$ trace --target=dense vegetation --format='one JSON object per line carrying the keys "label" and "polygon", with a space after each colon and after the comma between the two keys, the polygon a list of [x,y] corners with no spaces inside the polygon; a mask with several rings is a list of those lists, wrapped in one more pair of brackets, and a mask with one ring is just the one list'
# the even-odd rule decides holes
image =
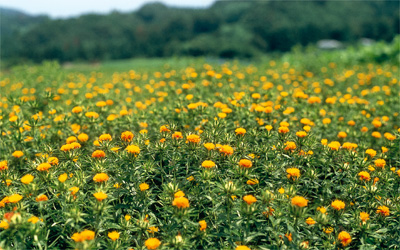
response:
{"label": "dense vegetation", "polygon": [[149,4],[134,12],[128,13],[113,12],[107,15],[90,14],[68,19],[51,19],[44,16],[38,17],[30,17],[24,14],[2,9],[1,18],[2,27],[1,42],[1,52],[3,60],[13,61],[25,59],[40,61],[44,59],[56,59],[60,61],[117,59],[137,57],[161,57],[177,55],[225,57],[252,57],[271,51],[288,51],[295,45],[307,46],[321,39],[335,39],[344,42],[353,42],[364,37],[373,39],[390,41],[399,31],[399,3],[395,1],[310,1],[306,2],[264,1],[245,2],[221,1],[206,9],[184,9],[168,7],[159,3]]}
{"label": "dense vegetation", "polygon": [[208,62],[203,59],[142,59],[135,63],[102,64],[96,70],[87,65],[67,70],[55,62],[32,66],[22,65],[0,74],[0,249],[133,249],[137,250],[200,249],[248,250],[287,249],[400,249],[400,162],[399,71],[398,62],[387,60],[387,55],[398,51],[398,45],[378,44],[360,51],[352,50],[325,52],[317,51],[289,53],[278,59],[249,64],[228,61],[223,64]]}

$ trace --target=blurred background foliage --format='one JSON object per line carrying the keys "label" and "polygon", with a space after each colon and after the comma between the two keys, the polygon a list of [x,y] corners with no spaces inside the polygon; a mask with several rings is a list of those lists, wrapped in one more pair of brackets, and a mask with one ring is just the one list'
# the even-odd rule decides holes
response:
{"label": "blurred background foliage", "polygon": [[[334,39],[345,45],[355,45],[362,37],[378,41],[392,42],[392,46],[381,45],[379,50],[364,51],[366,60],[397,59],[399,39],[393,40],[399,32],[399,1],[381,1],[310,1],[304,2],[290,1],[218,1],[206,9],[196,9],[169,7],[160,3],[148,4],[136,11],[128,13],[113,12],[107,15],[89,14],[67,19],[52,19],[47,16],[33,16],[11,9],[1,9],[1,55],[4,66],[24,62],[39,62],[43,60],[57,60],[61,62],[78,61],[95,61],[144,57],[199,56],[230,58],[256,58],[271,52],[276,53],[314,46],[321,39]],[[361,57],[354,52],[355,57]]]}

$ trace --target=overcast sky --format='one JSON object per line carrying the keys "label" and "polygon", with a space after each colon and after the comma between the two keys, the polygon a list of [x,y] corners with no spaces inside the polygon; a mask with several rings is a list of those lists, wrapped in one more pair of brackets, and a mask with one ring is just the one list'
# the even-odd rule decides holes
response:
{"label": "overcast sky", "polygon": [[[30,14],[46,14],[55,18],[62,18],[80,15],[86,13],[107,13],[113,10],[117,10],[123,12],[127,12],[136,10],[146,3],[158,2],[154,0],[0,0],[0,7],[5,7],[18,9]],[[158,1],[170,6],[207,8],[216,0],[160,0]]]}

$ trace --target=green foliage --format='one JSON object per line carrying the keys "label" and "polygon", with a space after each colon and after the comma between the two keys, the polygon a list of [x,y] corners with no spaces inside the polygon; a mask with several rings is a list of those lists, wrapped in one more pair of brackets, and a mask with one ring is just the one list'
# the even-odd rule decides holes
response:
{"label": "green foliage", "polygon": [[2,57],[10,64],[19,60],[31,60],[37,62],[48,59],[54,59],[62,62],[80,60],[93,61],[139,57],[192,56],[207,56],[231,58],[242,58],[257,57],[264,53],[274,51],[289,51],[295,45],[306,46],[322,39],[334,39],[347,43],[353,43],[364,37],[376,40],[390,41],[399,31],[399,7],[396,1],[344,1],[339,4],[335,1],[310,1],[302,2],[296,1],[288,3],[284,1],[218,1],[207,9],[185,9],[168,7],[160,3],[149,4],[132,13],[124,13],[114,12],[107,15],[88,14],[75,18],[53,20],[46,17],[33,17],[8,11],[2,11],[2,44],[1,49]]}

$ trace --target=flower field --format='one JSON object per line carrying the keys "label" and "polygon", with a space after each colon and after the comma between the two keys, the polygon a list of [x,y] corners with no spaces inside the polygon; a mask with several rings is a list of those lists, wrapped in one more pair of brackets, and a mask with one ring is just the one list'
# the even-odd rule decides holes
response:
{"label": "flower field", "polygon": [[289,249],[399,249],[400,243],[399,70],[396,65],[370,63],[351,65],[332,62],[308,70],[292,62],[272,61],[247,66],[233,61],[222,64],[195,61],[185,65],[168,63],[157,68],[104,71],[68,71],[53,63],[20,67],[0,75],[0,249],[234,249],[238,250]]}

